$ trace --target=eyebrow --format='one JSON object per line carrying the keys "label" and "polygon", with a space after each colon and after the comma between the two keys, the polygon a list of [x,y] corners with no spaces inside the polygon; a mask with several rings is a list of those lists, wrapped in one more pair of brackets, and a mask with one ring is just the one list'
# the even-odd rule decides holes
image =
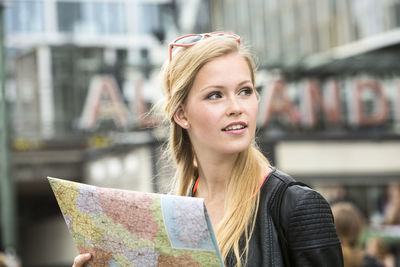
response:
{"label": "eyebrow", "polygon": [[[200,92],[205,90],[211,87],[214,88],[222,89],[226,87],[222,85],[210,85],[205,87],[201,89],[200,88]],[[245,80],[241,82],[236,86],[239,87],[245,84],[249,83],[253,84],[251,80]]]}

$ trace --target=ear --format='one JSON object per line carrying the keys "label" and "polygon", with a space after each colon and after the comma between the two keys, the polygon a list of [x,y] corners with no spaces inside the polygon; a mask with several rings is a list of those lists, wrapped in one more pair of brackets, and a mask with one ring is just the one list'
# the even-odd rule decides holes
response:
{"label": "ear", "polygon": [[190,127],[189,123],[185,115],[183,104],[182,106],[181,104],[175,113],[173,119],[174,117],[174,121],[184,129],[189,129]]}

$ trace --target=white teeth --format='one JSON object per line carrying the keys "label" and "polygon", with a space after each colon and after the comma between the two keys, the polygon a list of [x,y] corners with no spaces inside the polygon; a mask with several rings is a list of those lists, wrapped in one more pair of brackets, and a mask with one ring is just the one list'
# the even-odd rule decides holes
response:
{"label": "white teeth", "polygon": [[234,130],[242,129],[245,127],[242,125],[233,125],[231,126],[230,126],[226,128],[225,127],[225,131]]}

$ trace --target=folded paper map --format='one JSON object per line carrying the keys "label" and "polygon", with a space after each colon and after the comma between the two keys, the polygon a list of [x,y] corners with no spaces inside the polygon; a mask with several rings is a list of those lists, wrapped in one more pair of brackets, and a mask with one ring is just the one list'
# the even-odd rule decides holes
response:
{"label": "folded paper map", "polygon": [[221,257],[203,199],[177,196],[98,187],[54,178],[48,178],[69,230],[80,253],[90,252],[93,256],[88,265],[92,267],[158,266],[224,266]]}

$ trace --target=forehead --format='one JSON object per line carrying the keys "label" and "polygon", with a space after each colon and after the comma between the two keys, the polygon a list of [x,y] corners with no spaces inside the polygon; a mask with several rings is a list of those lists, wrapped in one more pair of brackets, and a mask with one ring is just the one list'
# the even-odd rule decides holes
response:
{"label": "forehead", "polygon": [[218,57],[207,63],[202,67],[196,76],[194,82],[193,87],[199,86],[218,85],[241,83],[245,80],[252,80],[252,72],[248,63],[245,58],[241,55],[237,53],[233,53],[219,57]]}

